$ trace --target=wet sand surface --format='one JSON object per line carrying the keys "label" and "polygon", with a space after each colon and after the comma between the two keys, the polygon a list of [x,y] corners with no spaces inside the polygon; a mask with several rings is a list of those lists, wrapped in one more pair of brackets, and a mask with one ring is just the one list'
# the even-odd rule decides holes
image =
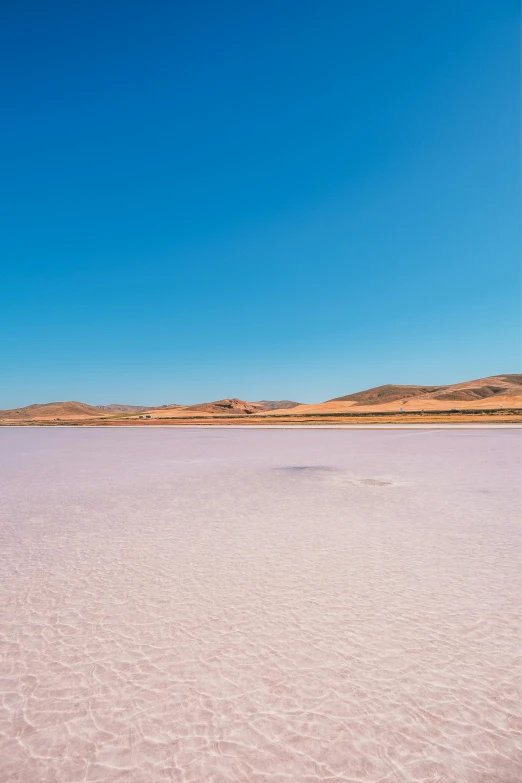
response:
{"label": "wet sand surface", "polygon": [[365,431],[308,430],[14,429],[0,430],[0,780],[34,783],[269,781],[275,783],[345,781],[392,783],[518,783],[522,780],[521,605],[522,586],[520,512],[521,432],[513,430],[395,430]]}

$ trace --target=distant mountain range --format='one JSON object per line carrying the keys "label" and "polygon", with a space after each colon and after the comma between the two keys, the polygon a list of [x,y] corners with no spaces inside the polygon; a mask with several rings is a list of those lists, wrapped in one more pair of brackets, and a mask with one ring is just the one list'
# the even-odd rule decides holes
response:
{"label": "distant mountain range", "polygon": [[20,408],[0,411],[0,421],[11,422],[92,420],[110,417],[126,418],[144,415],[153,418],[182,418],[232,416],[262,416],[267,413],[277,416],[290,416],[313,413],[397,411],[401,407],[404,411],[435,410],[504,407],[522,407],[522,374],[505,374],[449,385],[434,386],[389,384],[331,399],[326,402],[310,405],[287,400],[275,401],[266,400],[250,402],[232,398],[186,406],[174,404],[155,407],[120,404],[94,406],[75,401],[35,404]]}
{"label": "distant mountain range", "polygon": [[177,417],[192,415],[236,415],[259,414],[268,411],[293,408],[301,404],[287,400],[277,401],[270,401],[266,400],[254,402],[250,402],[235,398],[228,398],[220,400],[187,406],[165,406],[155,409],[149,409],[149,413],[153,415],[158,415],[165,414],[166,411],[173,411]]}
{"label": "distant mountain range", "polygon": [[286,400],[278,401],[247,402],[234,398],[222,400],[188,406],[182,406],[175,404],[159,406],[141,406],[125,404],[113,404],[94,406],[76,401],[35,404],[20,408],[0,411],[0,420],[9,420],[18,419],[22,421],[31,420],[74,420],[90,418],[99,418],[107,414],[130,414],[150,412],[157,414],[163,414],[167,411],[183,411],[207,414],[250,414],[259,413],[265,410],[287,409],[300,404]]}

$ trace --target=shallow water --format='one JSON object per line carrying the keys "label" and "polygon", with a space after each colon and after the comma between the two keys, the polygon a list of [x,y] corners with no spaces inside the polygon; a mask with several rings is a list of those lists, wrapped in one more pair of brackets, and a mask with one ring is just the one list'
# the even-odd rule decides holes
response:
{"label": "shallow water", "polygon": [[519,783],[522,779],[522,717],[520,620],[522,587],[519,474],[521,463],[521,433],[513,430],[272,431],[177,429],[9,429],[0,429],[0,654],[0,780],[34,783],[269,781],[276,783],[335,781],[398,783]]}

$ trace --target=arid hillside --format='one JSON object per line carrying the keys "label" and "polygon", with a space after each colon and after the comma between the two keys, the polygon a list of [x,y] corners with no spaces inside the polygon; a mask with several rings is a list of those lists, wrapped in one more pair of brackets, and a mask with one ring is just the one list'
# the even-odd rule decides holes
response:
{"label": "arid hillside", "polygon": [[522,394],[522,375],[501,375],[499,376],[492,376],[473,381],[456,384],[446,387],[442,387],[437,391],[432,394],[428,394],[425,396],[438,400],[461,401],[474,401],[492,398],[498,398],[501,396],[517,396]]}
{"label": "arid hillside", "polygon": [[327,402],[351,402],[363,405],[374,405],[390,403],[399,400],[403,400],[423,394],[438,391],[447,387],[433,386],[401,385],[386,384],[363,391],[335,398]]}
{"label": "arid hillside", "polygon": [[263,407],[265,411],[280,409],[290,409],[300,405],[300,403],[293,401],[288,400],[276,401],[261,400],[254,403]]}
{"label": "arid hillside", "polygon": [[[496,408],[522,407],[522,375],[511,374],[488,377],[456,384],[439,386],[401,385],[384,385],[330,400],[324,403],[298,406],[291,411],[291,415],[301,415],[337,413],[372,413],[403,411],[444,411],[472,409],[480,410]],[[283,409],[272,411],[272,415],[287,416],[289,412]]]}
{"label": "arid hillside", "polygon": [[183,410],[189,414],[194,413],[223,414],[223,415],[252,414],[264,410],[260,403],[249,402],[235,398],[228,398],[212,402],[186,406],[178,412]]}
{"label": "arid hillside", "polygon": [[261,414],[266,411],[279,410],[287,410],[299,406],[299,403],[287,400],[277,401],[270,401],[266,400],[253,402],[249,402],[236,398],[227,398],[222,400],[186,406],[164,406],[160,408],[148,409],[146,413],[154,417],[163,416],[177,418],[200,416],[215,416],[246,415]]}
{"label": "arid hillside", "polygon": [[359,405],[378,405],[391,403],[397,401],[436,399],[453,401],[457,400],[464,401],[478,400],[502,394],[515,395],[522,394],[522,375],[498,375],[456,384],[440,386],[397,385],[389,384],[335,398],[327,402],[354,402]]}
{"label": "arid hillside", "polygon": [[464,412],[510,411],[522,409],[522,375],[505,374],[454,384],[435,386],[389,384],[350,394],[318,404],[301,404],[286,400],[249,402],[236,398],[231,398],[186,406],[174,404],[148,408],[138,406],[113,404],[102,406],[93,406],[79,402],[56,402],[32,405],[22,408],[0,411],[0,422],[7,424],[56,423],[114,424],[187,423],[202,421],[232,423],[236,417],[238,422],[278,423],[284,420],[293,423],[309,421],[311,416],[319,417],[349,415],[350,419],[357,415],[412,414],[423,413],[432,417],[443,412],[453,413]]}
{"label": "arid hillside", "polygon": [[54,402],[43,404],[34,404],[26,407],[8,410],[0,411],[0,419],[9,420],[15,419],[24,420],[45,420],[60,419],[69,420],[101,417],[103,413],[99,408],[88,404],[74,401],[68,402]]}

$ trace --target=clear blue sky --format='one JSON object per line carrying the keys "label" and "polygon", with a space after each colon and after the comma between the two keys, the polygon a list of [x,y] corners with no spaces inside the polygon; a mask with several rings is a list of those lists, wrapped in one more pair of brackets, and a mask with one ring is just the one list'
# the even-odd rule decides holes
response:
{"label": "clear blue sky", "polygon": [[91,403],[190,403],[230,396],[318,401],[383,383],[447,383],[520,369],[519,0],[270,0],[21,2],[3,4],[0,28],[2,59],[0,340],[0,408],[57,400],[79,399]]}

